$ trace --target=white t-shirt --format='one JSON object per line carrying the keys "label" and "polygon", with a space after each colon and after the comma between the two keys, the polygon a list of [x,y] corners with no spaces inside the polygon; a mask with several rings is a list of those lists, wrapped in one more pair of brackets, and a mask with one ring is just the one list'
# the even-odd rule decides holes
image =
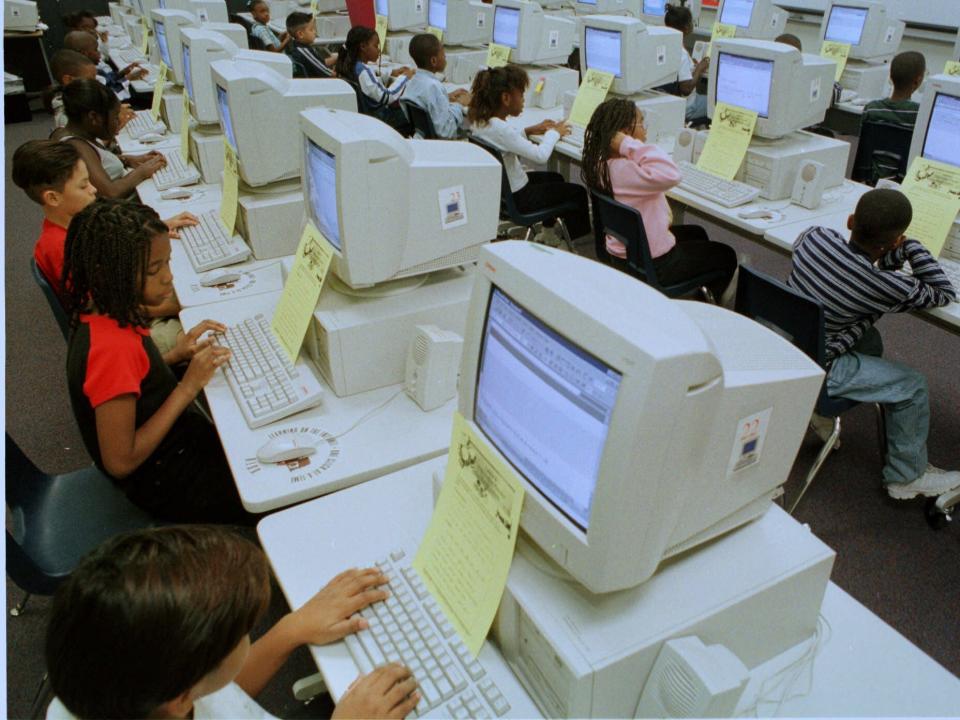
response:
{"label": "white t-shirt", "polygon": [[678,81],[682,82],[691,80],[693,76],[692,74],[694,65],[691,57],[687,51],[682,49],[680,64],[678,74]]}
{"label": "white t-shirt", "polygon": [[[232,682],[220,690],[197,700],[194,705],[193,720],[278,720],[265,711],[237,685]],[[48,708],[46,715],[47,720],[78,720],[58,699],[54,698]]]}

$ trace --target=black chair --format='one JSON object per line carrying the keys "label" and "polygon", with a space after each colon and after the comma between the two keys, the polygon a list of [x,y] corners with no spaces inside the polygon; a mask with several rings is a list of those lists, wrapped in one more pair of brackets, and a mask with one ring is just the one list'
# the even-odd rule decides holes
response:
{"label": "black chair", "polygon": [[[745,266],[740,266],[735,310],[783,336],[826,371],[828,367],[826,359],[824,321],[824,310],[820,303],[805,296],[778,280]],[[792,514],[832,449],[837,446],[840,432],[840,416],[860,403],[846,398],[829,396],[825,380],[815,406],[816,415],[833,418],[833,429],[807,474],[800,492],[788,510]],[[885,458],[886,443],[885,422],[882,406],[876,403],[881,459]]]}
{"label": "black chair", "polygon": [[239,14],[232,13],[227,16],[230,23],[242,25],[246,32],[248,40],[248,47],[252,50],[265,50],[262,42],[252,34],[253,23],[251,21]]}
{"label": "black chair", "polygon": [[568,201],[532,212],[523,212],[517,206],[511,191],[503,160],[502,153],[495,147],[474,136],[470,136],[468,141],[482,148],[495,157],[501,166],[501,208],[500,215],[501,219],[506,219],[518,226],[526,228],[525,240],[530,241],[533,235],[534,226],[545,221],[554,220],[561,229],[563,239],[569,251],[574,252],[572,240],[561,216],[566,213],[574,213],[579,211],[579,204],[575,201]]}
{"label": "black chair", "polygon": [[427,110],[412,100],[401,99],[400,104],[410,122],[413,126],[415,136],[424,139],[439,139],[434,127],[432,120]]}
{"label": "black chair", "polygon": [[851,179],[874,187],[879,179],[889,179],[902,183],[907,171],[907,162],[914,129],[891,123],[875,121],[867,121],[862,124]]}
{"label": "black chair", "polygon": [[37,265],[35,259],[31,258],[30,263],[31,271],[36,282],[41,289],[52,311],[65,340],[69,340],[70,320],[60,301],[46,277]]}
{"label": "black chair", "polygon": [[610,235],[622,242],[626,248],[626,262],[631,274],[669,297],[682,297],[697,291],[710,302],[716,302],[708,288],[709,283],[725,278],[726,274],[723,270],[713,270],[677,283],[665,284],[658,279],[645,230],[640,212],[634,208],[596,191],[591,191],[596,254],[599,259],[610,264],[611,260],[606,248],[606,236]]}

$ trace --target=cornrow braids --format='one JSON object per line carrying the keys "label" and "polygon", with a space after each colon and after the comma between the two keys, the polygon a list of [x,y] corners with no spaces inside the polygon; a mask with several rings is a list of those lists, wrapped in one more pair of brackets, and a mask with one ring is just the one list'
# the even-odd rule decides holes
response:
{"label": "cornrow braids", "polygon": [[594,112],[584,134],[581,173],[585,186],[608,195],[613,194],[609,176],[608,162],[611,142],[619,131],[632,135],[637,121],[637,108],[632,101],[621,98],[612,98],[601,103]]}
{"label": "cornrow braids", "polygon": [[336,72],[338,77],[355,82],[358,80],[355,68],[356,64],[359,59],[360,47],[376,34],[375,30],[364,26],[354,26],[350,30],[339,53],[336,64]]}
{"label": "cornrow braids", "polygon": [[113,318],[121,326],[146,326],[148,322],[141,309],[142,289],[149,262],[151,240],[158,234],[168,232],[167,227],[152,208],[139,203],[115,199],[99,199],[72,218],[66,235],[64,264],[61,284],[66,294],[65,304],[75,323],[80,312],[94,309]]}
{"label": "cornrow braids", "polygon": [[480,124],[485,124],[500,111],[502,104],[502,93],[518,90],[526,90],[529,84],[529,78],[525,70],[516,65],[509,65],[501,67],[492,68],[478,72],[474,80],[471,91],[472,98],[468,111],[468,117],[471,123]]}

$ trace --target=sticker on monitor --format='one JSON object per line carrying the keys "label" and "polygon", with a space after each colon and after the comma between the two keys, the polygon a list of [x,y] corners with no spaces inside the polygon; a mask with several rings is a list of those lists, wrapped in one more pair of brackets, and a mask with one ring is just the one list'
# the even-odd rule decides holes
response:
{"label": "sticker on monitor", "polygon": [[441,226],[444,231],[467,224],[467,213],[464,189],[461,185],[441,189],[438,194]]}
{"label": "sticker on monitor", "polygon": [[772,412],[772,407],[741,419],[738,424],[728,467],[728,475],[739,472],[759,463]]}

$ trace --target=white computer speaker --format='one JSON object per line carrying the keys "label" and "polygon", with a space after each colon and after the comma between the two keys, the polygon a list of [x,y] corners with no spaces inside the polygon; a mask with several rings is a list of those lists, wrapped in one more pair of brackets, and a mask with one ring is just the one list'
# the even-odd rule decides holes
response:
{"label": "white computer speaker", "polygon": [[808,209],[814,209],[820,206],[823,193],[825,181],[824,167],[822,163],[808,160],[801,162],[794,185],[791,197],[793,203]]}
{"label": "white computer speaker", "polygon": [[748,670],[736,656],[724,646],[719,644],[707,646],[696,636],[688,636],[665,642],[649,675],[635,713],[635,718],[698,718],[731,717],[749,679]]}
{"label": "white computer speaker", "polygon": [[454,332],[443,330],[435,325],[416,325],[407,355],[405,382],[405,392],[425,411],[432,410],[442,405],[456,395],[458,372],[463,343],[462,337]]}
{"label": "white computer speaker", "polygon": [[696,135],[696,131],[689,128],[685,128],[681,130],[676,139],[673,155],[675,162],[688,161],[692,161]]}

